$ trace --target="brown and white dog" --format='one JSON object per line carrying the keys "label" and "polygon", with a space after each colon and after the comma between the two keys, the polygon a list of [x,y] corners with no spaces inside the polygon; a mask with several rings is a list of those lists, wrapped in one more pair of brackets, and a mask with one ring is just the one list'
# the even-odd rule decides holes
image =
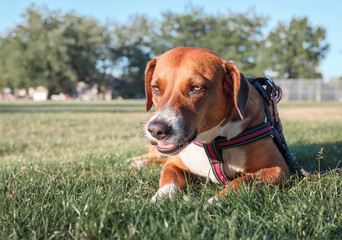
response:
{"label": "brown and white dog", "polygon": [[[144,133],[146,137],[155,147],[145,156],[145,160],[133,163],[138,166],[139,163],[150,164],[160,153],[168,156],[160,177],[159,189],[152,199],[153,203],[160,196],[172,197],[175,193],[183,189],[186,184],[186,176],[192,176],[208,178],[214,183],[218,182],[213,172],[204,149],[192,143],[194,141],[209,143],[219,136],[225,136],[228,140],[235,137],[245,129],[261,124],[265,120],[265,115],[263,99],[257,91],[239,71],[233,62],[226,61],[209,50],[196,48],[175,48],[153,59],[148,63],[145,74],[146,100],[146,112],[155,104],[156,110],[147,121],[144,127]],[[238,191],[240,184],[256,181],[262,184],[281,185],[289,178],[289,172],[286,162],[271,138],[267,137],[241,146],[223,150],[224,171],[229,178],[233,179],[217,196],[221,196],[233,190]],[[211,203],[216,196],[207,201]]]}

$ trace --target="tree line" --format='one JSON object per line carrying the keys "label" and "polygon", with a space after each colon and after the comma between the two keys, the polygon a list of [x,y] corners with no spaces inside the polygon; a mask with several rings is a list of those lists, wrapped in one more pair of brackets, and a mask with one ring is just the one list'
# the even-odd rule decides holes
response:
{"label": "tree line", "polygon": [[[266,29],[269,19],[252,11],[243,13],[229,12],[214,15],[206,13],[203,8],[191,7],[180,13],[170,11],[162,13],[160,19],[152,19],[144,15],[137,14],[124,23],[112,23],[102,24],[95,18],[80,16],[73,12],[63,13],[45,8],[32,5],[23,13],[23,22],[19,24],[0,37],[0,88],[9,87],[13,89],[35,87],[40,85],[47,88],[50,96],[61,92],[69,93],[77,81],[83,81],[91,85],[96,83],[101,91],[115,87],[123,97],[142,97],[144,93],[144,72],[146,64],[153,56],[157,56],[172,48],[182,46],[200,47],[212,50],[227,60],[234,60],[240,71],[251,77],[256,76],[263,76],[266,72],[276,78],[321,78],[322,76],[318,69],[320,62],[326,55],[329,45],[326,41],[326,30],[320,26],[312,26],[306,17],[294,18],[288,23],[281,23],[266,33]],[[113,86],[113,75],[117,78]]]}

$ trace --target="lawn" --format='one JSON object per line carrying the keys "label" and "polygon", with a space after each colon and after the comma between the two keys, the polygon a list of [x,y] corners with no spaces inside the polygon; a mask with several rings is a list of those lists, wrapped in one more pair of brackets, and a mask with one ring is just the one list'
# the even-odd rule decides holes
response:
{"label": "lawn", "polygon": [[[314,239],[342,239],[342,177],[335,174],[324,177],[315,177],[308,179],[291,179],[285,189],[271,188],[267,186],[257,190],[252,186],[244,187],[239,194],[234,193],[212,205],[207,205],[207,200],[220,191],[220,187],[210,183],[202,184],[189,183],[188,188],[173,201],[165,200],[153,205],[149,201],[157,189],[161,166],[150,166],[140,170],[128,168],[127,158],[144,153],[147,142],[141,135],[141,127],[148,114],[144,112],[144,101],[132,100],[128,101],[85,103],[72,102],[62,103],[4,102],[0,104],[0,239],[228,239]],[[342,103],[306,103],[285,103],[280,105],[280,114],[283,121],[285,135],[292,151],[301,165],[313,172],[323,171],[342,165]]]}

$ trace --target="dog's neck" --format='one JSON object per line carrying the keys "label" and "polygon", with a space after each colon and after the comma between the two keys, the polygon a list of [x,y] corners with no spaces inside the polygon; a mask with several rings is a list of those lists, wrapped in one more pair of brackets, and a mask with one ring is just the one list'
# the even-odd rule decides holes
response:
{"label": "dog's neck", "polygon": [[246,120],[234,121],[229,121],[223,125],[222,124],[223,121],[215,127],[207,131],[200,133],[197,137],[195,141],[201,142],[204,143],[209,143],[213,141],[216,137],[221,136],[226,137],[228,140],[233,138],[240,134],[243,130],[242,126],[243,126]]}
{"label": "dog's neck", "polygon": [[213,128],[199,134],[195,140],[195,141],[205,143],[209,143],[213,141],[216,137],[221,136],[225,137],[229,140],[237,136],[247,128],[255,126],[262,123],[264,121],[265,115],[263,108],[264,108],[263,104],[263,100],[258,92],[253,88],[251,88],[250,94],[253,97],[249,97],[248,101],[246,106],[244,119],[237,118],[237,114],[232,114],[229,119],[223,119],[218,125]]}

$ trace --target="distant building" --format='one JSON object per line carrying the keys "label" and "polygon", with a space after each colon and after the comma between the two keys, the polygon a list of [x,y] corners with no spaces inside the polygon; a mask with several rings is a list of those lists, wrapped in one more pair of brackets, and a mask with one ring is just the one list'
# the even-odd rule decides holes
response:
{"label": "distant building", "polygon": [[47,101],[48,95],[48,90],[42,86],[38,86],[37,88],[33,89],[34,88],[29,88],[29,95],[34,101],[39,102],[43,101]]}
{"label": "distant building", "polygon": [[82,81],[81,81],[77,83],[72,91],[71,97],[84,101],[98,100],[98,86],[99,85],[95,84],[90,88],[90,86],[86,83]]}

